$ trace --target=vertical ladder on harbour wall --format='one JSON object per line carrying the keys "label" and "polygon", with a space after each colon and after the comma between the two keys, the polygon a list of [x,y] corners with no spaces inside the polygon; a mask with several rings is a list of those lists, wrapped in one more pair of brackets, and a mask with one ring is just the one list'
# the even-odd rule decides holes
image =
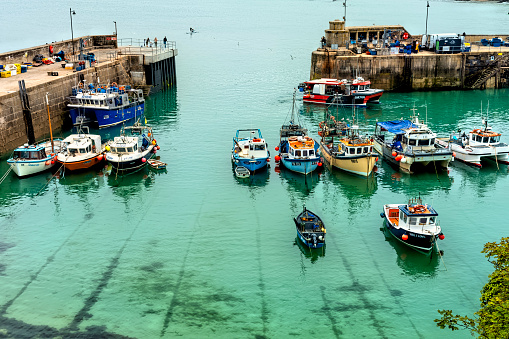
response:
{"label": "vertical ladder on harbour wall", "polygon": [[20,98],[22,108],[26,131],[28,139],[28,143],[31,145],[35,144],[35,136],[31,114],[31,110],[24,80],[18,81]]}

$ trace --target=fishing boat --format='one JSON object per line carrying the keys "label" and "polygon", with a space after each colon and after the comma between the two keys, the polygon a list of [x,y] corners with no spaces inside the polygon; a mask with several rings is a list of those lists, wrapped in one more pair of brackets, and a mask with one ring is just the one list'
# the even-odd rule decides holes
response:
{"label": "fishing boat", "polygon": [[81,126],[76,134],[71,134],[62,141],[62,149],[57,155],[57,161],[64,166],[66,170],[74,171],[79,170],[85,170],[103,163],[104,157],[104,149],[101,143],[101,136],[99,135],[89,134],[88,126]]}
{"label": "fishing boat", "polygon": [[283,124],[280,130],[280,144],[274,149],[280,153],[275,158],[276,162],[282,163],[284,167],[292,171],[306,175],[317,169],[317,167],[322,165],[319,154],[318,147],[318,143],[313,139],[307,135],[307,129],[303,128],[300,124],[295,123],[295,91],[293,97],[293,102],[290,119],[288,124]]}
{"label": "fishing boat", "polygon": [[270,161],[270,153],[268,150],[268,146],[259,129],[241,129],[236,131],[236,135],[233,139],[233,145],[231,158],[234,165],[246,167],[250,172],[254,172],[263,168],[267,167]]}
{"label": "fishing boat", "polygon": [[353,174],[367,177],[372,173],[378,157],[373,151],[373,140],[367,136],[360,134],[359,126],[355,124],[355,110],[353,116],[352,125],[349,125],[343,121],[337,120],[334,115],[330,114],[327,119],[319,123],[319,135],[321,136],[320,147],[320,152],[326,162],[334,167]]}
{"label": "fishing boat", "polygon": [[[347,105],[365,106],[369,103],[379,103],[379,100],[385,90],[371,88],[371,82],[361,77],[358,77],[352,80],[324,78],[304,82],[299,85],[299,89],[304,93],[303,98],[303,102],[307,103],[322,104]],[[336,96],[340,100],[335,100]]]}
{"label": "fishing boat", "polygon": [[[25,177],[37,174],[50,169],[56,164],[56,154],[60,151],[62,140],[60,139],[53,139],[50,116],[48,95],[46,93],[46,102],[50,135],[50,139],[37,142],[35,142],[35,136],[33,128],[27,128],[28,143],[18,147],[14,150],[11,156],[7,161],[10,167],[18,177]],[[28,112],[28,118],[30,122],[30,126],[32,126],[32,122],[28,103],[28,99],[26,96],[26,90],[24,86],[24,81],[22,81],[22,85],[20,85],[20,91],[22,95],[21,99],[24,106]]]}
{"label": "fishing boat", "polygon": [[449,163],[452,159],[453,153],[448,145],[444,145],[437,142],[435,133],[429,129],[427,125],[419,121],[418,116],[414,115],[413,120],[401,120],[378,122],[375,129],[374,144],[375,150],[387,161],[404,172],[413,173],[418,170],[431,169],[436,170],[447,169]]}
{"label": "fishing boat", "polygon": [[385,219],[385,226],[396,239],[409,246],[420,251],[427,252],[432,251],[437,239],[443,240],[445,237],[437,220],[438,213],[429,205],[423,205],[421,197],[410,199],[408,203],[403,205],[397,204],[384,204],[383,211],[380,216]]}
{"label": "fishing boat", "polygon": [[148,159],[147,161],[150,167],[156,170],[166,169],[167,165],[167,163],[165,163],[159,160],[153,159]]}
{"label": "fishing boat", "polygon": [[294,220],[296,227],[298,237],[304,244],[310,248],[319,248],[324,246],[325,242],[325,238],[326,230],[321,218],[314,213],[306,209],[305,205],[302,211]]}
{"label": "fishing boat", "polygon": [[235,169],[235,174],[237,178],[247,178],[250,176],[250,172],[246,167],[242,166],[237,166]]}
{"label": "fishing boat", "polygon": [[25,177],[36,174],[51,169],[56,163],[56,154],[60,149],[60,144],[62,140],[58,139],[50,140],[43,141],[30,145],[27,143],[15,149],[10,157],[7,161],[11,168],[18,177]]}
{"label": "fishing boat", "polygon": [[133,126],[123,126],[120,132],[120,136],[116,136],[113,140],[108,142],[106,146],[106,159],[112,166],[112,172],[121,173],[125,173],[135,171],[140,169],[146,165],[148,160],[152,158],[159,148],[156,141],[153,137],[152,128],[146,125],[141,125],[138,120]]}
{"label": "fishing boat", "polygon": [[144,102],[143,91],[140,89],[133,89],[129,86],[119,86],[114,82],[108,85],[100,84],[85,84],[81,82],[72,89],[72,96],[68,97],[69,101],[70,114],[73,125],[78,125],[91,123],[95,124],[100,128],[116,125],[132,119],[136,120],[144,114]]}
{"label": "fishing boat", "polygon": [[509,145],[500,141],[501,133],[494,132],[486,119],[482,119],[484,127],[478,129],[474,129],[467,134],[458,130],[459,133],[451,134],[449,138],[437,138],[437,142],[444,147],[450,148],[453,152],[454,159],[475,167],[482,168],[481,160],[488,159],[501,164],[509,165]]}

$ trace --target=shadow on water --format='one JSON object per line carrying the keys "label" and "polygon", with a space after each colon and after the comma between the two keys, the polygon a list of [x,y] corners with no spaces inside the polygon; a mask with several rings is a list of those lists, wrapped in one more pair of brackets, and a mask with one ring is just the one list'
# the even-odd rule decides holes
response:
{"label": "shadow on water", "polygon": [[455,162],[453,170],[461,173],[459,184],[462,188],[468,186],[473,188],[477,192],[480,197],[489,196],[492,192],[494,186],[499,179],[508,177],[509,166],[500,164],[499,163],[498,168],[496,163],[492,161],[482,162],[483,167],[479,169],[459,162]]}
{"label": "shadow on water", "polygon": [[[147,188],[151,187],[154,183],[155,179],[157,173],[149,169],[148,165],[146,165],[139,170],[134,172],[123,174],[116,173],[111,167],[111,165],[109,165],[104,175],[107,176],[107,182],[109,186],[116,188],[124,188],[128,191],[137,192],[142,184]],[[114,192],[118,192],[116,189]]]}
{"label": "shadow on water", "polygon": [[446,171],[428,172],[409,174],[400,172],[392,168],[387,162],[379,160],[377,164],[378,168],[377,175],[382,186],[389,189],[394,192],[404,192],[410,195],[416,195],[420,193],[430,193],[439,190],[450,190],[455,178],[449,175],[450,170]]}
{"label": "shadow on water", "polygon": [[178,117],[179,107],[177,99],[177,87],[173,87],[166,90],[150,95],[145,102],[145,115],[151,126],[155,127],[160,126],[165,128],[178,122]]}
{"label": "shadow on water", "polygon": [[414,279],[425,277],[434,277],[440,265],[440,255],[436,249],[433,249],[429,254],[417,251],[401,243],[396,239],[393,236],[383,223],[380,231],[384,234],[385,239],[396,252],[396,262],[404,274],[410,276]]}
{"label": "shadow on water", "polygon": [[305,258],[309,259],[312,264],[316,262],[317,261],[319,257],[323,257],[325,256],[326,248],[326,243],[323,247],[316,249],[312,249],[302,243],[302,242],[297,236],[294,240],[294,241],[293,245],[298,247],[302,254]]}
{"label": "shadow on water", "polygon": [[286,184],[287,189],[290,194],[296,194],[300,197],[305,197],[312,194],[319,181],[322,174],[322,170],[317,170],[307,175],[300,174],[286,169],[283,165],[275,167],[275,171],[281,178],[283,183],[287,183]]}

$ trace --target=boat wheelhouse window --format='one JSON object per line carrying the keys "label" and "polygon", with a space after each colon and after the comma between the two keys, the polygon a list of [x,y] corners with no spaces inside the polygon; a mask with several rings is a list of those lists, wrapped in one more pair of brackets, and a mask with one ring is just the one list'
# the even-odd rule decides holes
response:
{"label": "boat wheelhouse window", "polygon": [[126,151],[125,147],[117,147],[116,149],[118,153],[125,153]]}
{"label": "boat wheelhouse window", "polygon": [[294,155],[294,149],[292,148],[290,148],[290,154],[293,155]]}
{"label": "boat wheelhouse window", "polygon": [[361,154],[362,152],[362,147],[358,147],[357,150],[357,154]]}
{"label": "boat wheelhouse window", "polygon": [[73,154],[77,153],[77,149],[73,148],[70,148],[68,149],[69,153]]}
{"label": "boat wheelhouse window", "polygon": [[483,137],[482,143],[483,142],[484,143],[488,143],[488,139],[490,138],[486,137]]}
{"label": "boat wheelhouse window", "polygon": [[137,145],[135,143],[134,147],[134,151],[137,151]]}
{"label": "boat wheelhouse window", "polygon": [[408,219],[407,215],[406,216],[405,214],[403,219],[406,224]]}
{"label": "boat wheelhouse window", "polygon": [[364,147],[364,153],[368,153],[369,152],[369,148],[368,147]]}
{"label": "boat wheelhouse window", "polygon": [[355,154],[355,148],[349,147],[348,146],[348,150],[350,154]]}
{"label": "boat wheelhouse window", "polygon": [[259,145],[254,145],[254,149],[257,150],[265,150],[265,145],[263,144]]}
{"label": "boat wheelhouse window", "polygon": [[402,219],[403,219],[404,214],[403,213],[400,209],[399,216],[400,221]]}
{"label": "boat wheelhouse window", "polygon": [[426,225],[427,221],[428,218],[419,218],[419,225]]}
{"label": "boat wheelhouse window", "polygon": [[431,138],[433,139],[430,139],[430,145],[434,145],[435,143],[435,138]]}
{"label": "boat wheelhouse window", "polygon": [[313,156],[314,154],[314,150],[309,150],[309,156]]}
{"label": "boat wheelhouse window", "polygon": [[416,225],[417,223],[417,218],[413,217],[410,217],[409,224],[412,225]]}
{"label": "boat wheelhouse window", "polygon": [[300,150],[296,150],[295,152],[295,156],[296,156],[300,157],[301,155],[301,151]]}
{"label": "boat wheelhouse window", "polygon": [[429,146],[429,139],[422,139],[417,141],[419,141],[419,146]]}
{"label": "boat wheelhouse window", "polygon": [[127,147],[127,152],[133,152],[133,148],[131,147]]}
{"label": "boat wheelhouse window", "polygon": [[39,151],[30,151],[30,159],[39,159]]}
{"label": "boat wheelhouse window", "polygon": [[308,156],[307,151],[308,150],[304,150],[302,151],[303,157],[307,157]]}
{"label": "boat wheelhouse window", "polygon": [[84,154],[85,152],[86,154],[86,149],[85,149],[81,148],[83,149],[79,149],[80,153]]}
{"label": "boat wheelhouse window", "polygon": [[431,217],[430,216],[429,221],[430,226],[431,224],[435,224],[435,217]]}
{"label": "boat wheelhouse window", "polygon": [[500,137],[499,136],[495,136],[490,138],[490,143],[494,143],[498,142]]}
{"label": "boat wheelhouse window", "polygon": [[478,135],[475,135],[475,141],[480,142],[481,142],[482,138]]}
{"label": "boat wheelhouse window", "polygon": [[409,139],[409,143],[408,144],[412,146],[415,146],[416,144],[416,140],[414,139]]}
{"label": "boat wheelhouse window", "polygon": [[373,148],[371,145],[369,148],[369,152],[372,153],[373,152]]}

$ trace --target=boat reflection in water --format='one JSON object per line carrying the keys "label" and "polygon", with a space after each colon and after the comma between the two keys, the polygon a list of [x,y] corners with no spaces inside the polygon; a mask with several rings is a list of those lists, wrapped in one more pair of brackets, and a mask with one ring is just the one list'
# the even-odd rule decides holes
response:
{"label": "boat reflection in water", "polygon": [[[328,174],[331,182],[339,184],[341,186],[342,190],[349,198],[353,199],[357,199],[369,197],[373,195],[377,189],[377,177],[373,172],[370,176],[366,177],[352,175],[348,173],[332,169],[328,166],[326,167],[330,170]],[[375,166],[374,171],[378,170]]]}
{"label": "boat reflection in water", "polygon": [[302,175],[284,168],[284,166],[280,166],[275,168],[275,172],[287,183],[288,191],[302,197],[305,197],[312,193],[320,180],[321,170],[315,171],[305,176]]}
{"label": "boat reflection in water", "polygon": [[294,239],[294,243],[293,245],[298,247],[305,258],[309,259],[312,264],[316,262],[317,261],[319,257],[323,257],[325,256],[326,244],[322,245],[324,246],[320,248],[313,249],[307,246],[305,246],[297,237]]}
{"label": "boat reflection in water", "polygon": [[145,166],[139,170],[131,173],[121,175],[116,173],[115,169],[109,164],[108,164],[104,175],[108,177],[107,182],[109,186],[114,187],[124,187],[131,188],[135,190],[139,188],[137,187],[143,184],[146,187],[151,187],[154,183],[155,175],[156,175],[154,171],[150,170],[148,166]]}
{"label": "boat reflection in water", "polygon": [[435,276],[440,264],[440,254],[436,247],[429,253],[420,252],[397,241],[383,224],[380,230],[384,235],[385,239],[396,252],[397,256],[396,260],[397,264],[402,270],[404,274],[411,276],[414,278],[429,277]]}
{"label": "boat reflection in water", "polygon": [[382,186],[398,193],[404,192],[409,196],[413,196],[425,193],[430,193],[439,190],[450,190],[455,178],[447,172],[453,173],[452,169],[446,171],[431,173],[433,172],[424,172],[413,174],[402,173],[394,169],[386,162],[378,161],[378,171],[377,175]]}

